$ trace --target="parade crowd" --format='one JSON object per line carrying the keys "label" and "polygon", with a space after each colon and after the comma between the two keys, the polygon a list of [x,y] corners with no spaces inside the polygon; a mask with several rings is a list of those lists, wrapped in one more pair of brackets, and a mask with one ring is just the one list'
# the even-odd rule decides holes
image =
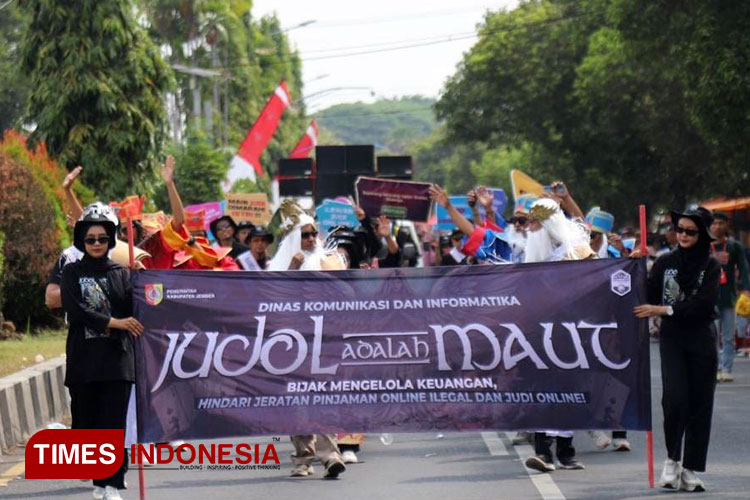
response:
{"label": "parade crowd", "polygon": [[[632,314],[648,320],[651,333],[659,341],[663,386],[664,432],[667,450],[660,487],[702,492],[706,487],[696,473],[705,471],[716,382],[731,383],[736,337],[747,337],[750,303],[747,255],[742,245],[731,237],[730,216],[697,207],[671,212],[646,239],[647,255],[642,255],[640,236],[631,226],[615,230],[614,216],[597,206],[584,214],[563,182],[552,183],[542,196],[520,195],[508,220],[493,211],[491,192],[481,185],[466,195],[474,216],[470,220],[453,206],[447,193],[437,184],[429,189],[433,201],[446,209],[456,227],[450,234],[436,235],[427,225],[393,221],[353,206],[360,226],[323,228],[293,200],[282,201],[277,232],[223,215],[209,222],[185,210],[174,182],[176,166],[170,156],[161,170],[167,187],[171,214],[160,223],[142,220],[135,214],[98,202],[83,208],[70,188],[82,169],[73,170],[63,182],[74,227],[74,245],[62,252],[49,279],[45,302],[50,309],[63,308],[68,323],[66,384],[70,393],[74,428],[127,428],[129,403],[135,378],[135,343],[145,327],[133,316],[127,226],[132,223],[136,268],[235,271],[331,270],[470,265],[495,265],[610,258],[647,258],[648,275],[648,303],[637,306]],[[334,478],[345,472],[345,464],[357,462],[363,435],[340,435],[293,435],[292,477],[311,476],[315,459],[322,461],[325,477]],[[535,454],[526,459],[525,466],[545,474],[561,469],[584,469],[573,445],[573,432],[565,429],[529,429],[515,435],[514,444],[530,442]],[[126,480],[127,453],[121,469],[110,478],[94,481],[93,499],[119,499]],[[598,447],[627,452],[632,448],[623,429],[605,429],[588,432]]]}

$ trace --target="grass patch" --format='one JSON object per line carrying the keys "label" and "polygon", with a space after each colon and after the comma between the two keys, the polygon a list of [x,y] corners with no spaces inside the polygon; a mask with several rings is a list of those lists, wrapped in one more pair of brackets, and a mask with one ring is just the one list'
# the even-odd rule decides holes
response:
{"label": "grass patch", "polygon": [[6,376],[36,364],[35,357],[40,354],[47,360],[65,354],[65,345],[67,333],[67,329],[60,330],[41,330],[35,335],[24,335],[23,340],[8,340],[0,341],[0,377]]}

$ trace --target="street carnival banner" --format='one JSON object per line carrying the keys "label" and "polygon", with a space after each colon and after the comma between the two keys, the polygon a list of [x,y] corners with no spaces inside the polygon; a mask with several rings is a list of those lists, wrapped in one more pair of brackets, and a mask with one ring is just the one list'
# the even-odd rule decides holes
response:
{"label": "street carnival banner", "polygon": [[134,277],[135,316],[147,327],[137,344],[137,398],[139,442],[238,436],[323,433],[549,429],[651,429],[648,335],[646,321],[635,318],[632,307],[645,302],[645,262],[628,259],[493,266],[469,266],[316,272],[299,271],[285,272],[140,271]]}

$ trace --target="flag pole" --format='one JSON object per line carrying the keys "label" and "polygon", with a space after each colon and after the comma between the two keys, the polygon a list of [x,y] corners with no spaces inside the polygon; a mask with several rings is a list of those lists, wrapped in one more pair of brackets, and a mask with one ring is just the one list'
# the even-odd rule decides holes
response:
{"label": "flag pole", "polygon": [[135,269],[134,246],[134,238],[133,229],[132,218],[128,213],[127,220],[127,235],[129,255],[129,265],[130,269]]}
{"label": "flag pole", "polygon": [[[639,205],[639,212],[640,234],[640,247],[642,258],[646,258],[648,254],[647,245],[647,233],[646,210],[645,205]],[[647,444],[648,480],[650,488],[654,488],[654,466],[653,443],[653,433],[652,428],[646,431]]]}
{"label": "flag pole", "polygon": [[[126,213],[127,219],[127,235],[129,255],[129,266],[131,270],[135,269],[134,235],[132,219],[130,213]],[[144,467],[143,468],[142,460],[138,460],[139,496],[141,500],[146,500],[146,491]]]}

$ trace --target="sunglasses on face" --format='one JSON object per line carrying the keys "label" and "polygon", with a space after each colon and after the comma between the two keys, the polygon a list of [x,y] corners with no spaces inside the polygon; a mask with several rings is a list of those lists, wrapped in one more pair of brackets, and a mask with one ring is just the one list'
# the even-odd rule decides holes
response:
{"label": "sunglasses on face", "polygon": [[84,243],[89,245],[100,244],[108,244],[110,240],[111,239],[107,236],[101,236],[97,238],[93,237],[88,237],[84,239]]}
{"label": "sunglasses on face", "polygon": [[315,238],[319,235],[318,231],[313,231],[311,232],[303,232],[302,231],[301,236],[303,240],[306,239],[311,238],[309,237]]}
{"label": "sunglasses on face", "polygon": [[225,230],[226,229],[231,228],[231,225],[227,223],[223,224],[218,224],[216,227],[217,231]]}
{"label": "sunglasses on face", "polygon": [[688,229],[680,226],[676,226],[678,227],[675,227],[675,233],[680,234],[684,233],[688,236],[693,237],[697,236],[700,232],[698,230]]}
{"label": "sunglasses on face", "polygon": [[519,224],[523,225],[527,224],[529,220],[525,217],[512,217],[509,221],[513,224]]}

